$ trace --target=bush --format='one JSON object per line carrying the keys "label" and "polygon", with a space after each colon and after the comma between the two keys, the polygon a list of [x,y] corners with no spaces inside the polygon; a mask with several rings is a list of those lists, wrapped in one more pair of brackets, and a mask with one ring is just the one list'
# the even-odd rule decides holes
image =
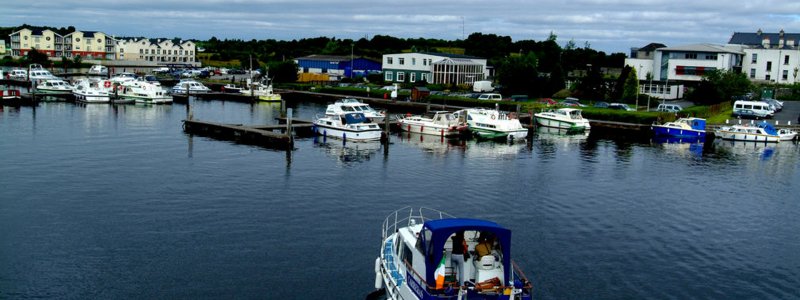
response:
{"label": "bush", "polygon": [[568,89],[563,89],[557,92],[552,95],[552,98],[556,98],[563,99],[569,97],[573,96],[572,95],[571,91]]}

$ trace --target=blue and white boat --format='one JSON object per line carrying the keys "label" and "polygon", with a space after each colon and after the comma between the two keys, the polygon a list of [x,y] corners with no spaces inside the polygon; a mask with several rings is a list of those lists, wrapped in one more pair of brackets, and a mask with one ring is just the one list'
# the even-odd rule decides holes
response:
{"label": "blue and white boat", "polygon": [[313,131],[318,134],[326,138],[328,137],[340,139],[347,141],[358,141],[356,142],[376,141],[380,140],[382,133],[379,125],[371,121],[362,113],[343,113],[341,114],[326,114],[323,116],[317,116],[313,122]]}
{"label": "blue and white boat", "polygon": [[[532,286],[520,269],[511,259],[511,231],[496,223],[484,220],[453,217],[446,213],[428,208],[421,208],[417,210],[407,207],[392,213],[384,220],[382,228],[382,242],[379,256],[376,260],[376,289],[384,292],[387,299],[531,299]],[[463,244],[471,255],[461,255],[453,252],[453,237],[463,231]],[[475,251],[484,238],[493,247],[479,259]]]}
{"label": "blue and white boat", "polygon": [[651,127],[655,136],[662,137],[691,138],[704,138],[706,135],[706,120],[699,118],[681,118],[672,122],[668,122],[660,125],[652,125]]}

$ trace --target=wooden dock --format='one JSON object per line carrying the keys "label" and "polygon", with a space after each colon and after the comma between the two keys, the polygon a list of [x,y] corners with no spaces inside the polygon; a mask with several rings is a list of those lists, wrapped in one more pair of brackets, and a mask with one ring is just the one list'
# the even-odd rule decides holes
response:
{"label": "wooden dock", "polygon": [[[186,133],[194,134],[227,140],[232,140],[241,143],[256,145],[283,150],[291,150],[293,147],[293,138],[291,132],[286,132],[287,128],[302,127],[306,127],[310,128],[312,124],[295,124],[290,126],[284,125],[266,126],[247,126],[240,124],[226,124],[196,120],[183,120],[183,128]],[[282,132],[274,132],[279,129]]]}

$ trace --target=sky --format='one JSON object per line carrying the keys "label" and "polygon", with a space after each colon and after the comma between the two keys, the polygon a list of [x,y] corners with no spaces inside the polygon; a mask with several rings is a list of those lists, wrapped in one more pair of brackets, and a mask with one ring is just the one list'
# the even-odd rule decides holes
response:
{"label": "sky", "polygon": [[800,33],[800,1],[738,0],[675,1],[651,0],[481,0],[407,0],[403,1],[301,0],[129,0],[123,1],[75,0],[35,1],[25,0],[0,0],[0,26],[18,26],[24,24],[59,27],[75,26],[78,30],[101,31],[114,36],[140,36],[207,40],[213,36],[219,39],[268,39],[287,40],[325,36],[346,39],[370,38],[375,35],[386,35],[404,38],[464,39],[472,32],[509,36],[514,40],[544,40],[553,32],[559,44],[564,45],[572,39],[579,48],[587,45],[599,51],[629,53],[631,47],[641,47],[653,42],[676,46],[699,43],[725,44],[734,32],[777,32],[782,29],[792,33]]}

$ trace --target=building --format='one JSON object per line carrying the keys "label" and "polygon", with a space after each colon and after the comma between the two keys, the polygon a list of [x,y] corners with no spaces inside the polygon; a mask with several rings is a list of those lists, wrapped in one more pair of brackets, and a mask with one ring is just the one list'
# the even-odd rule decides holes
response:
{"label": "building", "polygon": [[395,83],[413,83],[419,81],[424,81],[435,84],[464,84],[471,85],[476,81],[480,81],[489,77],[486,59],[463,55],[439,53],[418,52],[420,53],[409,53],[387,54],[383,55],[382,66],[385,81]]}
{"label": "building", "polygon": [[197,61],[196,56],[196,43],[189,41],[165,39],[129,38],[122,38],[117,41],[117,59],[129,61],[143,61],[161,63],[193,63]]}
{"label": "building", "polygon": [[101,32],[93,31],[75,31],[62,37],[63,45],[63,56],[70,58],[78,56],[87,59],[116,59],[116,43],[115,39]]}
{"label": "building", "polygon": [[[683,46],[651,48],[652,56],[644,55],[645,58],[626,58],[625,64],[637,70],[637,78],[645,83],[640,85],[643,93],[664,99],[673,99],[682,98],[683,89],[682,84],[694,84],[700,81],[706,73],[715,70],[740,72],[742,67],[742,61],[744,54],[742,46],[732,45],[692,44]],[[642,51],[636,51],[637,57]]]}
{"label": "building", "polygon": [[730,45],[743,47],[744,57],[742,66],[742,70],[751,81],[786,84],[793,84],[800,81],[798,79],[798,70],[800,67],[800,34],[796,33],[786,33],[782,30],[776,33],[768,33],[758,30],[757,32],[749,33],[742,33],[738,32],[734,33],[728,43]]}
{"label": "building", "polygon": [[36,49],[39,52],[44,53],[50,57],[59,57],[63,56],[63,37],[53,31],[48,29],[44,30],[23,28],[9,35],[11,44],[10,43],[11,56],[16,57],[26,56],[32,49]]}
{"label": "building", "polygon": [[[364,58],[356,58],[351,60],[351,56],[317,55],[311,55],[294,59],[298,67],[299,78],[303,81],[315,80],[336,81],[345,78],[362,77],[372,73],[379,73],[381,70],[381,63],[372,59]],[[303,80],[304,78],[309,80]]]}

